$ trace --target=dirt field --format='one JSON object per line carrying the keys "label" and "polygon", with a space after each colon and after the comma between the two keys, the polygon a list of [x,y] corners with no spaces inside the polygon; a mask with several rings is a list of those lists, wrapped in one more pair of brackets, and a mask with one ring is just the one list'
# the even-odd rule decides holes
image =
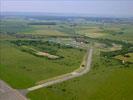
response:
{"label": "dirt field", "polygon": [[56,59],[60,57],[53,55],[52,55],[48,53],[44,52],[39,52],[35,54],[42,56],[45,56],[51,59]]}

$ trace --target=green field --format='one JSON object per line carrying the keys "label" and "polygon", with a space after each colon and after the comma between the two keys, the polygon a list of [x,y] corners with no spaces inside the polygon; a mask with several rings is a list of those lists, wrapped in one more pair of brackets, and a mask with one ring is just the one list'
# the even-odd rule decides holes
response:
{"label": "green field", "polygon": [[[1,41],[0,46],[1,59],[0,68],[0,78],[2,79],[11,85],[12,87],[17,88],[27,88],[30,86],[36,85],[34,84],[37,82],[46,79],[62,74],[69,72],[79,67],[81,62],[84,55],[84,51],[77,49],[70,48],[66,49],[61,48],[57,50],[57,54],[58,54],[64,57],[63,59],[55,60],[50,60],[44,57],[45,58],[37,57],[35,56],[26,52],[22,52],[19,48],[9,42]],[[43,46],[45,46],[44,44]]]}
{"label": "green field", "polygon": [[[28,20],[21,18],[12,19],[4,19],[1,21],[0,28],[3,30],[0,30],[0,78],[16,89],[25,89],[35,85],[39,82],[60,75],[70,72],[80,67],[80,65],[86,52],[85,49],[92,45],[94,49],[92,64],[90,72],[84,75],[74,79],[61,83],[57,84],[44,88],[39,89],[28,93],[27,96],[31,100],[132,100],[133,98],[133,62],[133,25],[129,23],[116,23],[88,21],[87,20],[83,21],[78,19],[72,20],[71,21],[63,19],[64,20]],[[37,52],[45,53],[45,52],[59,57],[59,59],[50,59],[45,56],[38,56]],[[67,37],[63,38],[59,36],[86,36],[82,38],[74,37]],[[14,35],[20,35],[18,38]],[[123,64],[122,60],[126,61]],[[35,37],[31,36],[37,36]]]}
{"label": "green field", "polygon": [[[74,35],[78,34],[87,36],[93,38],[101,38],[117,40],[121,40],[131,42],[133,43],[133,33],[132,35],[133,30],[133,26],[129,24],[111,23],[89,23],[88,21],[88,24],[79,23],[75,26],[71,26],[70,23],[65,23],[63,24],[58,21],[52,21],[56,23],[56,25],[49,25],[45,24],[40,25],[38,24],[36,25],[28,24],[32,22],[32,21],[21,19],[5,19],[7,20],[2,20],[0,26],[1,30],[0,31],[1,33],[16,34],[14,33],[21,34],[39,35],[46,36],[44,35],[53,36],[63,36]],[[42,21],[36,21],[39,23],[43,22],[47,22],[48,24],[48,21],[44,20]]]}
{"label": "green field", "polygon": [[133,53],[129,53],[125,55],[119,55],[114,58],[121,60],[122,61],[128,62],[132,62],[133,64]]}
{"label": "green field", "polygon": [[52,26],[44,25],[31,25],[30,27],[34,30],[32,30],[21,32],[21,34],[27,34],[38,35],[42,35],[55,36],[66,36],[68,35],[64,32],[62,32],[58,31],[58,26],[54,26],[50,25]]}
{"label": "green field", "polygon": [[98,25],[100,24],[96,24],[90,25],[92,24],[88,25],[84,25],[86,26],[83,25],[80,27],[81,26],[75,27],[76,32],[79,34],[94,38],[103,38],[117,40],[124,40],[129,42],[133,42],[133,33],[132,35],[133,30],[133,26],[128,24],[115,24],[105,23],[107,24],[102,24]]}
{"label": "green field", "polygon": [[94,100],[131,100],[133,97],[132,93],[133,91],[133,82],[132,78],[133,74],[133,70],[132,66],[133,64],[128,68],[126,68],[118,62],[114,60],[114,61],[109,62],[105,62],[106,59],[102,58],[99,57],[99,54],[97,50],[96,49],[93,58],[93,62],[91,71],[85,75],[78,78],[73,79],[62,83],[45,88],[40,89],[32,92],[28,94],[28,97],[32,99],[30,100],[89,100],[87,99]]}

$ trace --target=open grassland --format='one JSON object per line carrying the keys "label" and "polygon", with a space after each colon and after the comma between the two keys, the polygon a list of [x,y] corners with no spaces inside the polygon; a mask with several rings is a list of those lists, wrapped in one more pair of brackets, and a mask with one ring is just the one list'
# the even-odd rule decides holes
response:
{"label": "open grassland", "polygon": [[34,25],[28,23],[31,23],[32,21],[21,19],[5,19],[7,20],[2,19],[0,23],[0,33],[4,33],[12,35],[13,34],[19,33],[20,34],[25,34],[40,35],[46,35],[51,36],[55,35],[53,36],[59,36],[57,35],[62,36],[64,36],[69,35],[63,31],[58,30],[60,29],[59,25],[48,24],[50,23],[48,22],[43,22],[47,24],[42,25],[44,24],[38,22],[37,26],[36,24]]}
{"label": "open grassland", "polygon": [[95,47],[100,50],[103,51],[108,51],[106,52],[111,51],[121,50],[122,49],[122,45],[114,44],[111,45],[113,46],[108,46],[108,45],[103,43],[99,43],[95,42],[94,44],[94,48]]}
{"label": "open grassland", "polygon": [[101,58],[99,55],[99,51],[97,50],[95,50],[95,52],[93,56],[93,62],[91,71],[85,75],[78,78],[73,79],[65,82],[44,88],[31,92],[27,95],[31,100],[89,100],[87,99],[94,100],[131,100],[133,97],[132,93],[133,91],[133,82],[132,78],[133,74],[133,69],[131,64],[130,67],[126,68],[121,64],[118,62],[114,60],[111,60],[107,62],[105,58]]}
{"label": "open grassland", "polygon": [[121,40],[132,41],[133,36],[132,32],[133,34],[133,25],[127,24],[105,24],[103,27],[103,32],[104,32],[108,33],[108,37],[106,38],[117,40]]}
{"label": "open grassland", "polygon": [[58,27],[54,26],[49,25],[51,26],[47,25],[31,25],[31,26],[33,30],[25,31],[26,32],[21,32],[21,35],[23,33],[24,34],[28,34],[37,35],[41,35],[54,36],[64,36],[68,35],[63,32],[61,32],[56,29]]}
{"label": "open grassland", "polygon": [[12,87],[17,88],[27,88],[30,86],[32,86],[39,81],[53,77],[55,77],[55,76],[69,72],[79,67],[81,62],[85,52],[77,49],[70,48],[66,49],[61,48],[57,50],[57,54],[61,55],[65,58],[61,59],[55,60],[46,59],[48,58],[37,57],[29,53],[25,52],[23,52],[14,45],[6,41],[1,41],[0,46],[0,55],[1,53],[0,62],[0,78],[10,84]]}
{"label": "open grassland", "polygon": [[132,62],[133,64],[133,53],[129,53],[124,55],[119,55],[114,58],[121,60],[122,61],[128,62]]}
{"label": "open grassland", "polygon": [[21,19],[4,19],[6,20],[2,19],[0,22],[0,33],[14,34],[18,32],[26,31],[30,29],[31,28],[27,25],[28,21]]}
{"label": "open grassland", "polygon": [[[65,24],[59,22],[53,25],[45,21],[41,23],[36,23],[28,24],[33,21],[17,20],[3,20],[0,26],[2,29],[1,34],[2,32],[1,38],[4,39],[0,41],[0,79],[5,81],[14,88],[22,89],[30,87],[44,80],[60,75],[70,72],[79,67],[85,52],[86,51],[74,48],[74,47],[83,48],[81,42],[75,42],[76,38],[71,39],[65,38],[67,39],[61,38],[46,38],[48,39],[43,38],[44,41],[54,42],[56,44],[45,44],[45,42],[34,42],[34,39],[30,38],[29,40],[23,38],[24,42],[22,40],[16,45],[8,41],[4,41],[9,39],[13,41],[13,39],[18,40],[13,34],[27,34],[41,36],[41,35],[58,36],[63,36],[70,35],[70,36],[78,34],[87,36],[92,38],[87,40],[88,42],[84,48],[88,47],[91,43],[94,47],[94,51],[92,67],[90,72],[80,77],[58,84],[30,92],[30,93],[26,96],[32,100],[132,100],[133,98],[133,65],[132,61],[133,61],[132,45],[127,42],[133,43],[133,26],[129,24],[111,23],[99,23],[95,22],[89,23],[78,23],[76,24],[65,22]],[[45,56],[41,57],[35,55],[33,51],[37,51],[42,53],[44,52],[61,57],[60,59],[52,60]],[[73,47],[63,47],[58,44],[62,44],[64,46],[73,46]],[[118,60],[123,60],[128,61],[123,63]],[[30,40],[33,42],[28,42]],[[127,62],[132,62],[128,64]]]}

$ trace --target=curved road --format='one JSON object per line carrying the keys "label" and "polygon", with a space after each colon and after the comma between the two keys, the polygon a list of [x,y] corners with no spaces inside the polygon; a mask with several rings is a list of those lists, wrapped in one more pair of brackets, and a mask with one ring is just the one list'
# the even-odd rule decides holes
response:
{"label": "curved road", "polygon": [[72,71],[74,72],[69,73],[59,76],[58,76],[54,78],[48,79],[50,80],[45,80],[41,82],[39,82],[39,85],[34,86],[27,89],[26,91],[28,92],[32,91],[45,87],[55,84],[60,83],[67,80],[77,77],[78,77],[82,75],[87,73],[87,71],[88,73],[91,67],[91,63],[92,59],[93,48],[91,47],[87,50],[87,54],[84,60],[84,61],[80,67],[81,68],[77,68],[79,69]]}

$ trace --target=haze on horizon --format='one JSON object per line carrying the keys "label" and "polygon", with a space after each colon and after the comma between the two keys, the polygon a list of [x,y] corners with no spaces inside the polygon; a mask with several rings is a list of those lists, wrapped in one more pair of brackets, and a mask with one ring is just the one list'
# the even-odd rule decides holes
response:
{"label": "haze on horizon", "polygon": [[1,0],[1,12],[33,12],[50,13],[55,13],[72,14],[77,14],[89,16],[106,16],[123,17],[133,17],[133,1],[129,0]]}

